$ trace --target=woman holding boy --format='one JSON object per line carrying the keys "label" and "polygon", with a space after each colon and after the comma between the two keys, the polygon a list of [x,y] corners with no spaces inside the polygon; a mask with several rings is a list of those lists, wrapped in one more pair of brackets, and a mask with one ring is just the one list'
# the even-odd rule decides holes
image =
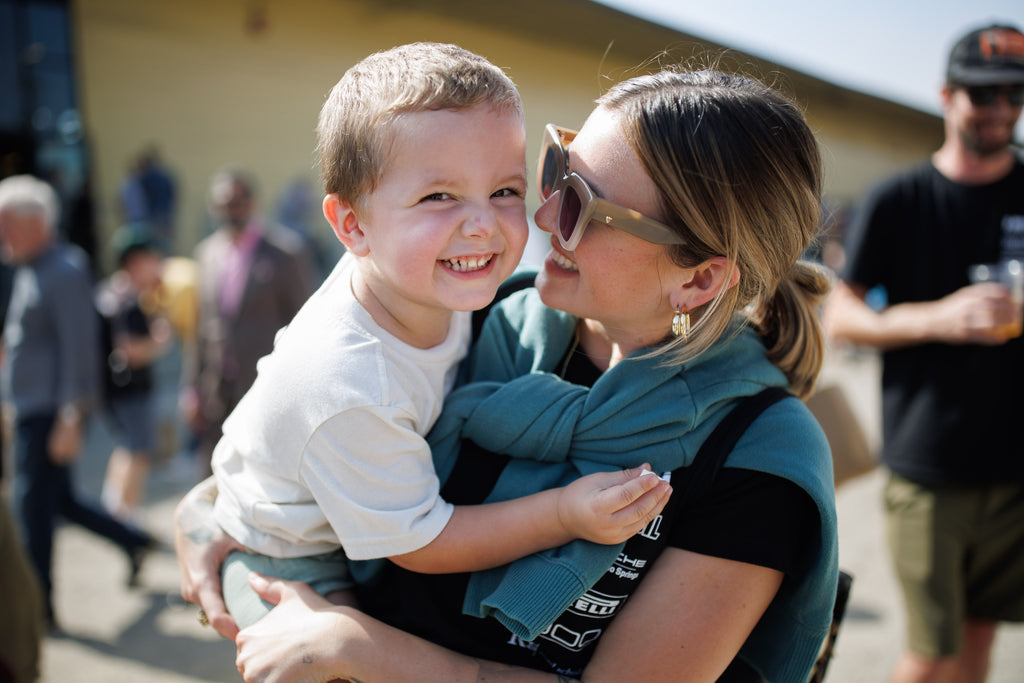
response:
{"label": "woman holding boy", "polygon": [[[824,272],[798,260],[815,235],[820,217],[821,169],[817,144],[796,105],[755,81],[711,71],[684,74],[668,71],[623,82],[603,96],[579,133],[550,127],[539,167],[542,204],[535,223],[551,235],[552,251],[532,288],[501,301],[490,314],[475,357],[529,357],[529,368],[587,388],[596,403],[630,391],[659,421],[638,421],[636,411],[608,415],[604,424],[622,444],[621,467],[635,463],[632,442],[657,455],[656,470],[682,492],[699,445],[741,398],[780,386],[803,398],[812,390],[824,352],[814,308],[830,286]],[[237,636],[239,669],[248,681],[372,680],[806,681],[830,622],[837,576],[837,541],[831,466],[826,440],[807,409],[793,397],[770,406],[743,434],[709,488],[672,497],[657,521],[629,540],[595,585],[584,585],[570,607],[531,641],[511,635],[498,621],[462,614],[469,577],[417,574],[392,566],[356,590],[362,608],[332,606],[300,584],[251,578],[254,589],[279,607]],[[517,463],[465,441],[442,493],[455,504],[480,503]],[[223,552],[215,546],[191,547],[179,540],[188,582],[184,592],[211,611],[219,608],[203,563]],[[564,423],[572,451],[587,451],[585,427],[592,405]],[[540,476],[564,463],[536,464]],[[518,419],[526,407],[509,405],[509,414]],[[182,507],[196,511],[194,496]]]}

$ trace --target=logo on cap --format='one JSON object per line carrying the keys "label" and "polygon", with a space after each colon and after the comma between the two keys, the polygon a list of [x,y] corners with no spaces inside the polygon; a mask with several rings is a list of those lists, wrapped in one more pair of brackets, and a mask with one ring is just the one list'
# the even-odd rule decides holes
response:
{"label": "logo on cap", "polygon": [[1006,28],[993,28],[982,31],[979,35],[979,51],[988,60],[994,57],[1009,57],[1024,58],[1024,35],[1014,30]]}

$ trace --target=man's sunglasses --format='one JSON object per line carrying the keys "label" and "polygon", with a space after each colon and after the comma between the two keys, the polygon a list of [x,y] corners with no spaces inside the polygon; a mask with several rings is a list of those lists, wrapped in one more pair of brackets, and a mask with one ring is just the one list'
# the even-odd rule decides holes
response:
{"label": "man's sunglasses", "polygon": [[682,244],[686,241],[669,227],[651,219],[638,212],[597,197],[581,176],[568,170],[568,155],[565,148],[576,136],[576,132],[549,123],[545,129],[538,166],[538,187],[541,199],[545,201],[556,192],[560,192],[557,220],[558,224],[557,234],[561,244],[568,251],[575,250],[589,221],[595,220],[653,243],[660,244]]}
{"label": "man's sunglasses", "polygon": [[976,107],[985,107],[993,105],[996,101],[1000,94],[1004,95],[1009,105],[1015,107],[1024,105],[1024,85],[993,85],[991,86],[963,86],[972,105]]}

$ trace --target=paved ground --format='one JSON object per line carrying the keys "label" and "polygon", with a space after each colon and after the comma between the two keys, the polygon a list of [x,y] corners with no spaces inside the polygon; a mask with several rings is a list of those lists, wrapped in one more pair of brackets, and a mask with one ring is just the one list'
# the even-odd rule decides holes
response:
{"label": "paved ground", "polygon": [[[56,605],[66,636],[45,641],[43,682],[108,683],[144,681],[148,683],[211,683],[240,681],[233,665],[233,645],[196,623],[194,607],[184,605],[178,596],[177,564],[169,549],[155,554],[142,570],[142,588],[131,590],[123,585],[127,570],[126,559],[115,548],[77,528],[63,528],[58,532],[56,562]],[[902,646],[902,619],[896,590],[883,543],[879,504],[882,475],[876,471],[844,485],[838,492],[841,565],[855,576],[851,601],[827,678],[830,683],[878,683],[885,680]],[[842,382],[873,435],[877,432],[876,362],[868,355],[831,361],[825,380]],[[172,508],[189,482],[170,464],[154,472],[145,522],[151,530],[169,543]],[[998,642],[991,683],[1019,683],[1024,680],[1024,627],[1005,628]],[[79,466],[80,485],[91,495],[97,495],[106,456],[104,434],[99,430],[91,437],[91,447]]]}

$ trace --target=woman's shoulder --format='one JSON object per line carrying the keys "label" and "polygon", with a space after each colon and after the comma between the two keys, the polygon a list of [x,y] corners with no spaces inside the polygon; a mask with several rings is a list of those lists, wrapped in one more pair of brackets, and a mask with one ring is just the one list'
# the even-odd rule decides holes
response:
{"label": "woman's shoulder", "polygon": [[795,396],[790,396],[770,406],[753,421],[736,446],[741,447],[747,442],[760,442],[766,446],[773,446],[780,450],[800,448],[822,455],[828,455],[828,442],[819,424],[805,404]]}
{"label": "woman's shoulder", "polygon": [[752,422],[737,442],[727,461],[727,465],[764,472],[788,479],[807,491],[815,498],[832,495],[833,489],[833,477],[831,453],[826,436],[817,421],[803,402],[794,396],[778,402],[768,408]]}

